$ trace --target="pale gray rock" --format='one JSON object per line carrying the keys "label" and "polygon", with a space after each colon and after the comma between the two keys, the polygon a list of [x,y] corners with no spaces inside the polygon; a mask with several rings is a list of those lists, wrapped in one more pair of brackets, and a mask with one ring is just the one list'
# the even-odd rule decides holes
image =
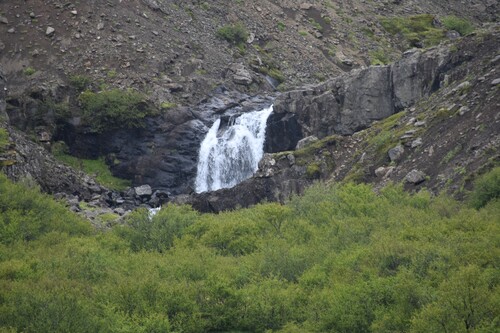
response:
{"label": "pale gray rock", "polygon": [[424,173],[421,171],[414,169],[413,169],[406,175],[405,180],[410,183],[415,185],[425,181],[426,177],[425,173]]}
{"label": "pale gray rock", "polygon": [[147,185],[142,185],[134,188],[135,194],[140,197],[149,196],[151,196],[153,193],[151,186],[146,184]]}
{"label": "pale gray rock", "polygon": [[51,36],[55,33],[55,29],[54,28],[49,26],[50,27],[47,27],[46,31],[45,35],[46,33],[46,36]]}
{"label": "pale gray rock", "polygon": [[315,136],[309,136],[305,138],[300,140],[297,144],[296,149],[300,149],[305,147],[309,145],[314,142],[318,141],[319,139]]}
{"label": "pale gray rock", "polygon": [[388,155],[391,161],[392,162],[396,162],[400,160],[404,152],[404,147],[401,145],[399,145],[393,148],[388,151]]}
{"label": "pale gray rock", "polygon": [[420,138],[415,139],[411,144],[411,148],[415,148],[421,146],[423,144],[422,139],[423,138],[418,137]]}

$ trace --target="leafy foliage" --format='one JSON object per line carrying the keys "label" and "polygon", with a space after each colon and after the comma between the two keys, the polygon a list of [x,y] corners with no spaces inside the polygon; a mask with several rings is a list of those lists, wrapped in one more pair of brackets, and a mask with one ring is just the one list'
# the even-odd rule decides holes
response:
{"label": "leafy foliage", "polygon": [[496,167],[476,180],[474,190],[471,195],[471,203],[474,208],[478,209],[485,206],[489,201],[494,200],[500,198],[500,167]]}
{"label": "leafy foliage", "polygon": [[464,36],[474,31],[474,27],[473,26],[470,22],[465,19],[452,15],[448,16],[446,16],[442,18],[442,22],[445,27],[449,30],[454,30],[458,32],[461,36]]}
{"label": "leafy foliage", "polygon": [[[128,216],[126,224],[108,232],[91,234],[80,219],[43,195],[10,183],[4,177],[0,179],[0,236],[0,330],[30,332],[342,332],[497,332],[500,313],[500,246],[500,201],[494,201],[478,210],[468,208],[446,196],[433,197],[427,192],[410,195],[397,186],[388,186],[376,194],[370,186],[348,184],[341,186],[314,185],[301,197],[295,197],[286,205],[272,203],[220,214],[200,214],[185,206],[167,205],[151,221],[144,209]],[[33,230],[30,237],[14,231]]]}
{"label": "leafy foliage", "polygon": [[91,83],[91,78],[87,76],[83,75],[73,75],[69,77],[69,81],[71,85],[79,91],[82,91],[87,90]]}
{"label": "leafy foliage", "polygon": [[237,45],[244,45],[244,44],[248,38],[248,33],[246,29],[242,23],[238,23],[234,25],[226,25],[217,30],[217,35],[218,37],[227,41],[232,44]]}
{"label": "leafy foliage", "polygon": [[92,131],[98,133],[119,128],[135,128],[144,126],[144,118],[155,113],[151,110],[144,101],[144,97],[140,94],[131,90],[124,91],[117,89],[113,89],[95,93],[88,90],[83,92],[79,97],[80,102],[83,110],[83,117],[85,122],[90,125]]}

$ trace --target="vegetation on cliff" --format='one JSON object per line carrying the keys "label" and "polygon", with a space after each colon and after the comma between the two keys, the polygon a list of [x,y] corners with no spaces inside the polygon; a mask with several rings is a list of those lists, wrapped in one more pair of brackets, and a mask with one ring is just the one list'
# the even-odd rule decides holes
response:
{"label": "vegetation on cliff", "polygon": [[349,184],[331,187],[319,184],[310,188],[304,196],[294,198],[286,205],[262,204],[252,208],[217,215],[197,213],[187,206],[167,206],[150,221],[145,210],[129,215],[126,225],[116,226],[108,232],[93,232],[86,223],[47,196],[0,178],[0,330],[7,332],[220,332],[228,331],[268,332],[493,332],[498,330],[500,311],[499,267],[500,249],[500,203],[498,199],[498,168],[481,181],[490,185],[476,187],[485,194],[480,210],[470,208],[446,196],[433,197],[424,191],[412,196],[397,186],[389,186],[376,195],[370,186]]}

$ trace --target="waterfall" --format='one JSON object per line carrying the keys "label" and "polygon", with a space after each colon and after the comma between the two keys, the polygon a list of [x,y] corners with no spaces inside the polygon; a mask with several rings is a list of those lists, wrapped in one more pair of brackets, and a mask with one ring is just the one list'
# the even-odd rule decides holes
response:
{"label": "waterfall", "polygon": [[229,123],[227,128],[220,134],[219,130],[221,123],[220,119],[216,120],[201,144],[199,155],[197,174],[195,185],[197,193],[232,187],[244,180],[250,178],[258,168],[258,164],[263,155],[263,148],[265,137],[265,132],[267,120],[273,109],[272,105],[264,110],[250,112],[243,114]]}

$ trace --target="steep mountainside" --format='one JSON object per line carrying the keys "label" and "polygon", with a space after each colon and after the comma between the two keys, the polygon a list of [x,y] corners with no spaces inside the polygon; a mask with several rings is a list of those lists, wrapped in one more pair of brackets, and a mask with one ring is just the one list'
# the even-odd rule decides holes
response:
{"label": "steep mountainside", "polygon": [[[315,179],[400,180],[414,167],[425,172],[426,181],[420,184],[437,190],[451,185],[462,189],[463,178],[473,179],[473,172],[489,165],[498,148],[497,86],[490,83],[496,76],[498,2],[489,0],[457,1],[270,1],[181,1],[147,0],[76,1],[70,2],[33,0],[22,3],[0,2],[0,71],[3,96],[0,105],[2,124],[11,139],[10,144],[0,148],[2,169],[15,180],[28,175],[50,193],[64,192],[115,207],[135,196],[134,204],[144,203],[136,194],[113,192],[68,169],[68,177],[49,178],[53,170],[65,170],[48,153],[76,156],[81,162],[90,159],[106,163],[115,176],[128,179],[134,187],[147,183],[164,194],[185,194],[192,191],[198,146],[214,119],[269,105],[277,95],[275,111],[269,121],[266,151],[271,153],[292,150],[300,139],[312,135],[325,140],[313,145],[319,149],[302,154],[302,165],[297,164],[295,154],[282,153],[265,159],[260,175],[285,175],[259,187],[274,189],[250,196],[237,189],[242,201],[226,205],[247,205],[264,199],[285,199],[292,193],[299,193]],[[400,143],[407,146],[397,161],[387,161],[386,150]],[[349,135],[395,113],[395,117],[360,134]],[[433,121],[435,113],[442,115],[443,123]],[[35,144],[41,144],[47,152],[45,157]],[[435,145],[433,135],[444,141]],[[332,134],[348,135],[333,140]],[[474,29],[481,31],[462,39]],[[385,65],[403,58],[394,65]]]}

